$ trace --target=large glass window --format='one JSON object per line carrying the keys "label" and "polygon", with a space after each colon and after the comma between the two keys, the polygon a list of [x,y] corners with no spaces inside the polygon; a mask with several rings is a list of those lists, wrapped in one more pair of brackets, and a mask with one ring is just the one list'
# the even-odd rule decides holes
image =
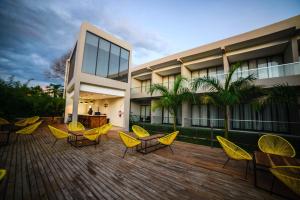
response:
{"label": "large glass window", "polygon": [[192,126],[210,127],[219,128],[223,128],[224,126],[224,119],[223,121],[224,115],[221,109],[215,106],[211,105],[198,105],[194,104],[193,106],[192,104]]}
{"label": "large glass window", "polygon": [[177,76],[179,76],[179,74],[175,74],[177,75],[171,75],[162,77],[162,85],[163,85],[169,89],[172,89]]}
{"label": "large glass window", "polygon": [[68,83],[70,82],[73,77],[74,73],[75,63],[76,52],[77,48],[77,44],[76,44],[71,57],[70,62],[68,78]]}
{"label": "large glass window", "polygon": [[110,43],[108,41],[101,39],[100,39],[98,51],[98,55],[97,66],[96,74],[103,77],[106,77],[108,73],[108,65],[109,59]]}
{"label": "large glass window", "polygon": [[151,106],[149,105],[141,105],[140,108],[140,121],[145,122],[150,122],[151,120]]}
{"label": "large glass window", "polygon": [[124,82],[128,82],[129,55],[129,51],[118,46],[114,44],[91,33],[87,32],[86,37],[82,67],[82,72],[92,74],[99,76],[106,77]]}
{"label": "large glass window", "polygon": [[151,79],[147,80],[145,80],[141,81],[141,92],[144,93],[148,93],[150,89],[151,83]]}
{"label": "large glass window", "polygon": [[261,111],[257,111],[248,104],[240,104],[233,106],[232,112],[232,129],[251,130],[260,131],[283,132],[288,132],[289,128],[289,124],[287,123],[289,120],[289,110],[286,104],[273,104],[265,106]]}
{"label": "large glass window", "polygon": [[113,44],[111,44],[110,57],[109,68],[109,72],[108,77],[112,78],[116,78],[118,75],[119,68],[120,64],[120,47],[117,46]]}
{"label": "large glass window", "polygon": [[[162,123],[167,124],[173,124],[174,120],[174,116],[171,114],[171,110],[168,108],[163,108],[162,111],[163,120]],[[182,123],[182,119],[181,118],[182,114],[181,105],[178,106],[178,107],[176,120],[178,125],[180,125]]]}
{"label": "large glass window", "polygon": [[96,36],[92,34],[87,32],[86,37],[84,52],[83,60],[82,71],[83,72],[91,74],[95,74],[96,64],[97,55],[98,43],[99,38]]}

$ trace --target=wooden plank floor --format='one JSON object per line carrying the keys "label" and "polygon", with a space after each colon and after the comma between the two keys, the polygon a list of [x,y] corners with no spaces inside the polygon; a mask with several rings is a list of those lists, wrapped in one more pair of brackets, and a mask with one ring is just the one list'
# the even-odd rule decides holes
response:
{"label": "wooden plank floor", "polygon": [[[0,168],[8,168],[8,174],[0,185],[0,199],[128,199],[253,199],[281,199],[280,197],[258,189],[254,187],[251,181],[244,180],[240,177],[241,173],[231,174],[237,167],[233,165],[224,171],[219,169],[225,157],[220,150],[177,142],[174,146],[175,156],[167,148],[145,155],[130,151],[124,159],[121,158],[124,148],[117,136],[116,131],[110,131],[108,139],[103,138],[100,145],[78,148],[72,147],[64,141],[60,141],[52,148],[54,139],[46,126],[41,126],[33,136],[20,136],[17,143],[15,134],[11,135],[10,145],[0,147]],[[213,162],[220,163],[214,167]],[[195,157],[189,159],[188,155]]]}

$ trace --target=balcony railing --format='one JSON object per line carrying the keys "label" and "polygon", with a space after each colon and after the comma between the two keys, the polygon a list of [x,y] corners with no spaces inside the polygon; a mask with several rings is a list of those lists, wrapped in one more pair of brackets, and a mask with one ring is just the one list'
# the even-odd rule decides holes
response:
{"label": "balcony railing", "polygon": [[[233,76],[233,80],[236,80],[241,77],[245,77],[251,74],[253,74],[255,78],[260,79],[264,79],[282,77],[294,75],[300,75],[300,62],[296,62],[294,63],[284,64],[258,68],[246,70],[242,70],[241,68],[236,71]],[[149,91],[150,87],[150,86],[146,87],[137,87],[131,88],[131,94],[139,94],[150,95]],[[227,73],[222,74],[209,75],[210,77],[214,77],[221,81],[222,82],[224,81],[227,74]],[[167,87],[172,88],[173,82],[174,81],[167,83],[161,83]],[[189,80],[192,81],[193,79]]]}

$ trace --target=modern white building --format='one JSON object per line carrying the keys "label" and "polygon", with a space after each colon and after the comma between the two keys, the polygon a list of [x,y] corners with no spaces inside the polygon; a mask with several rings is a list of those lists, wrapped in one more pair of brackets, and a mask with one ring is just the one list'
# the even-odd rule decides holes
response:
{"label": "modern white building", "polygon": [[[128,130],[129,124],[130,87],[130,75],[129,71],[131,52],[131,45],[103,31],[88,23],[83,23],[80,28],[80,31],[72,52],[71,56],[67,63],[65,82],[65,95],[66,99],[65,122],[70,121],[83,121],[84,124],[88,124],[87,120],[88,116],[94,116],[95,119],[99,116],[105,116],[114,126],[123,127]],[[88,114],[90,109],[92,109],[92,113]]]}
{"label": "modern white building", "polygon": [[[277,84],[287,83],[300,91],[300,65],[299,61],[300,49],[300,15],[245,33],[175,54],[143,64],[134,68],[130,68],[131,48],[129,44],[114,37],[87,23],[82,24],[72,55],[68,63],[65,81],[66,109],[66,122],[70,113],[73,121],[78,120],[78,115],[87,115],[90,107],[95,111],[105,113],[113,125],[128,129],[129,119],[143,123],[166,124],[174,122],[168,109],[152,111],[151,106],[158,99],[160,95],[150,95],[148,91],[151,84],[158,83],[171,88],[177,75],[181,75],[191,80],[200,76],[213,76],[221,79],[229,70],[232,64],[239,62],[243,64],[237,76],[244,76],[253,73],[257,78],[255,84],[268,88],[272,87]],[[230,112],[231,120],[230,129],[242,130],[278,132],[290,133],[300,128],[300,108],[287,105],[268,105],[263,111],[255,111],[247,104],[235,105]],[[212,105],[196,105],[186,102],[178,107],[178,123],[184,127],[206,127],[223,128],[223,111]],[[202,95],[205,91],[199,90],[196,95]]]}

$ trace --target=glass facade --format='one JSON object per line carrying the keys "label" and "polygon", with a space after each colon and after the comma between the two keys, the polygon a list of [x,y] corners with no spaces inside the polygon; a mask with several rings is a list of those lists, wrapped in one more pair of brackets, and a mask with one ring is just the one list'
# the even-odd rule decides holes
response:
{"label": "glass facade", "polygon": [[166,88],[170,89],[173,88],[174,82],[175,81],[177,76],[179,76],[179,74],[177,74],[175,75],[163,76],[162,79],[162,86],[163,84]]}
{"label": "glass facade", "polygon": [[254,74],[257,79],[262,79],[276,77],[280,77],[285,75],[285,72],[283,67],[277,67],[275,66],[283,64],[283,56],[281,55],[276,55],[274,56],[266,57],[255,59],[248,60],[244,61],[241,62],[241,68],[240,68],[235,72],[234,77],[236,79],[239,77],[245,77],[249,75],[250,74]]}
{"label": "glass facade", "polygon": [[87,31],[86,36],[83,59],[82,68],[82,72],[95,75],[125,82],[129,82],[128,81],[129,53],[129,51],[110,42]]}
{"label": "glass facade", "polygon": [[72,79],[74,74],[75,62],[76,52],[77,48],[77,44],[76,44],[70,59],[70,63],[68,75],[68,84]]}
{"label": "glass facade", "polygon": [[191,111],[192,116],[192,120],[191,122],[192,126],[209,127],[219,128],[223,128],[224,126],[224,112],[219,108],[213,105],[199,105],[196,104],[192,105],[192,113]]}
{"label": "glass facade", "polygon": [[[165,124],[173,124],[174,120],[174,118],[169,108],[163,108],[162,111],[162,123]],[[182,110],[181,105],[178,106],[177,115],[177,125],[180,125],[182,122],[181,115],[182,117]]]}
{"label": "glass facade", "polygon": [[232,112],[232,129],[250,130],[259,131],[282,132],[289,132],[289,127],[290,115],[289,117],[290,110],[286,104],[273,104],[265,106],[265,108],[259,111],[254,110],[249,104],[241,104],[233,107]]}
{"label": "glass facade", "polygon": [[144,93],[148,93],[150,89],[151,84],[151,80],[149,79],[150,80],[145,80],[141,81],[141,92]]}
{"label": "glass facade", "polygon": [[141,105],[140,108],[140,121],[143,122],[150,122],[151,120],[151,105]]}
{"label": "glass facade", "polygon": [[223,66],[218,66],[214,67],[206,68],[194,71],[192,71],[191,76],[192,79],[200,77],[210,76],[213,77],[220,79],[222,79],[224,76],[224,70]]}

